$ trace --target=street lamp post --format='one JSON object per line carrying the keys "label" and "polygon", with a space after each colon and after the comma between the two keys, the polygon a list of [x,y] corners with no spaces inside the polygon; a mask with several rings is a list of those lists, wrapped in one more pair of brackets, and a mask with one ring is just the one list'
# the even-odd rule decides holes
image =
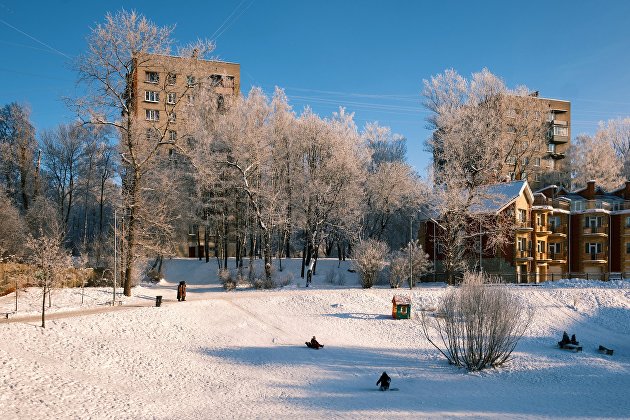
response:
{"label": "street lamp post", "polygon": [[113,293],[112,308],[115,304],[116,296],[116,291],[117,269],[117,209],[115,209],[114,220],[114,264],[113,287]]}

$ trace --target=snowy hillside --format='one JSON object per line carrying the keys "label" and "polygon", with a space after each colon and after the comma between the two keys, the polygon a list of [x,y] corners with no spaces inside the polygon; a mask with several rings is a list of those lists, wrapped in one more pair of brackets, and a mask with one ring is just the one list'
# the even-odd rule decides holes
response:
{"label": "snowy hillside", "polygon": [[[19,314],[8,321],[0,319],[0,419],[116,418],[205,419],[222,418],[432,418],[437,417],[530,418],[553,417],[588,418],[627,418],[630,408],[630,282],[599,283],[570,280],[534,287],[513,286],[536,311],[534,323],[515,351],[514,360],[503,368],[471,374],[447,364],[424,339],[415,320],[391,320],[391,299],[394,292],[411,296],[414,310],[433,308],[446,289],[445,284],[424,285],[411,291],[381,286],[363,291],[346,261],[337,269],[337,261],[321,261],[312,287],[306,288],[299,276],[299,261],[291,261],[278,276],[292,276],[291,286],[269,291],[242,289],[225,293],[217,282],[216,265],[192,260],[168,260],[164,279],[158,284],[135,287],[132,298],[123,298],[123,306],[107,307],[113,289],[85,289],[81,305],[81,289],[55,291],[46,330],[39,327],[40,292],[35,288],[19,295]],[[564,330],[576,336],[585,349],[581,354],[559,350],[556,344]],[[379,392],[374,382],[386,370],[398,392]],[[176,302],[175,287],[183,279],[189,284],[187,302]],[[0,311],[13,310],[14,294],[0,298]],[[303,343],[314,335],[326,348],[311,351]],[[615,350],[613,357],[596,352],[600,343]],[[154,307],[155,295],[165,296],[162,307]],[[337,285],[327,282],[335,272]]]}

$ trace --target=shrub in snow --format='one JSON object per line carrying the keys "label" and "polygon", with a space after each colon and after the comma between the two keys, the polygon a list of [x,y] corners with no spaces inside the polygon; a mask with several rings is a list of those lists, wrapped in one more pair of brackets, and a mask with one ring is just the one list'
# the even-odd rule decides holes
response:
{"label": "shrub in snow", "polygon": [[492,278],[487,277],[482,274],[466,272],[461,286],[447,291],[438,307],[438,316],[430,317],[423,313],[421,319],[421,326],[426,339],[452,364],[463,367],[471,371],[478,371],[488,367],[497,367],[508,361],[512,352],[530,324],[533,313],[506,285],[494,282]]}
{"label": "shrub in snow", "polygon": [[345,274],[334,268],[330,268],[326,274],[326,275],[325,279],[327,283],[340,286],[345,284],[346,281]]}
{"label": "shrub in snow", "polygon": [[363,288],[371,288],[375,283],[381,270],[385,267],[386,263],[385,258],[388,253],[388,246],[383,242],[370,239],[359,243],[354,249],[353,256],[353,265],[359,276],[360,281]]}
{"label": "shrub in snow", "polygon": [[279,280],[279,286],[281,287],[285,287],[289,285],[293,282],[294,276],[292,272],[290,272],[285,275]]}
{"label": "shrub in snow", "polygon": [[233,277],[231,272],[227,269],[220,269],[218,274],[220,281],[223,286],[223,288],[227,291],[235,289],[237,285],[237,280]]}

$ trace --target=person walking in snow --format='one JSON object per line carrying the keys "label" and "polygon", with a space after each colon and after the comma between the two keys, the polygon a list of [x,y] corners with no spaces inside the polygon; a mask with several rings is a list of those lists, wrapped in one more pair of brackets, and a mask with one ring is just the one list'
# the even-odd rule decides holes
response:
{"label": "person walking in snow", "polygon": [[180,301],[185,301],[186,295],[186,285],[185,281],[180,281],[180,282],[177,289],[177,300]]}
{"label": "person walking in snow", "polygon": [[387,372],[383,372],[381,376],[377,382],[376,383],[377,387],[380,383],[380,389],[381,391],[385,391],[389,389],[389,384],[390,386],[391,378],[385,373]]}

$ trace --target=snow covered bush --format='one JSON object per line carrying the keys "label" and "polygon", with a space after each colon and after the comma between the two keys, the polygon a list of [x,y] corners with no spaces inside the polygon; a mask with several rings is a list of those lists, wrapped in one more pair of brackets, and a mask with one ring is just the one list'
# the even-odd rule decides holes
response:
{"label": "snow covered bush", "polygon": [[385,267],[386,263],[385,259],[388,253],[388,248],[385,242],[373,240],[361,241],[354,249],[353,258],[353,265],[359,276],[361,284],[363,288],[371,288],[375,283],[381,270]]}
{"label": "snow covered bush", "polygon": [[[411,289],[419,280],[420,277],[426,273],[431,266],[428,256],[424,250],[416,243],[411,243],[401,250],[391,254],[389,277],[389,283],[392,288],[400,288],[406,279]],[[411,263],[411,271],[410,268],[410,261]],[[412,278],[411,283],[409,278]]]}
{"label": "snow covered bush", "polygon": [[225,290],[228,291],[235,289],[237,285],[237,280],[233,277],[231,272],[227,269],[220,269],[218,275],[219,273],[219,278],[222,285]]}
{"label": "snow covered bush", "polygon": [[494,282],[483,274],[466,272],[460,287],[455,287],[447,291],[438,307],[437,316],[431,317],[423,313],[421,319],[421,325],[425,338],[452,364],[463,367],[470,371],[478,371],[488,367],[497,367],[509,360],[512,352],[531,322],[533,311],[524,305],[520,299],[506,285]]}

